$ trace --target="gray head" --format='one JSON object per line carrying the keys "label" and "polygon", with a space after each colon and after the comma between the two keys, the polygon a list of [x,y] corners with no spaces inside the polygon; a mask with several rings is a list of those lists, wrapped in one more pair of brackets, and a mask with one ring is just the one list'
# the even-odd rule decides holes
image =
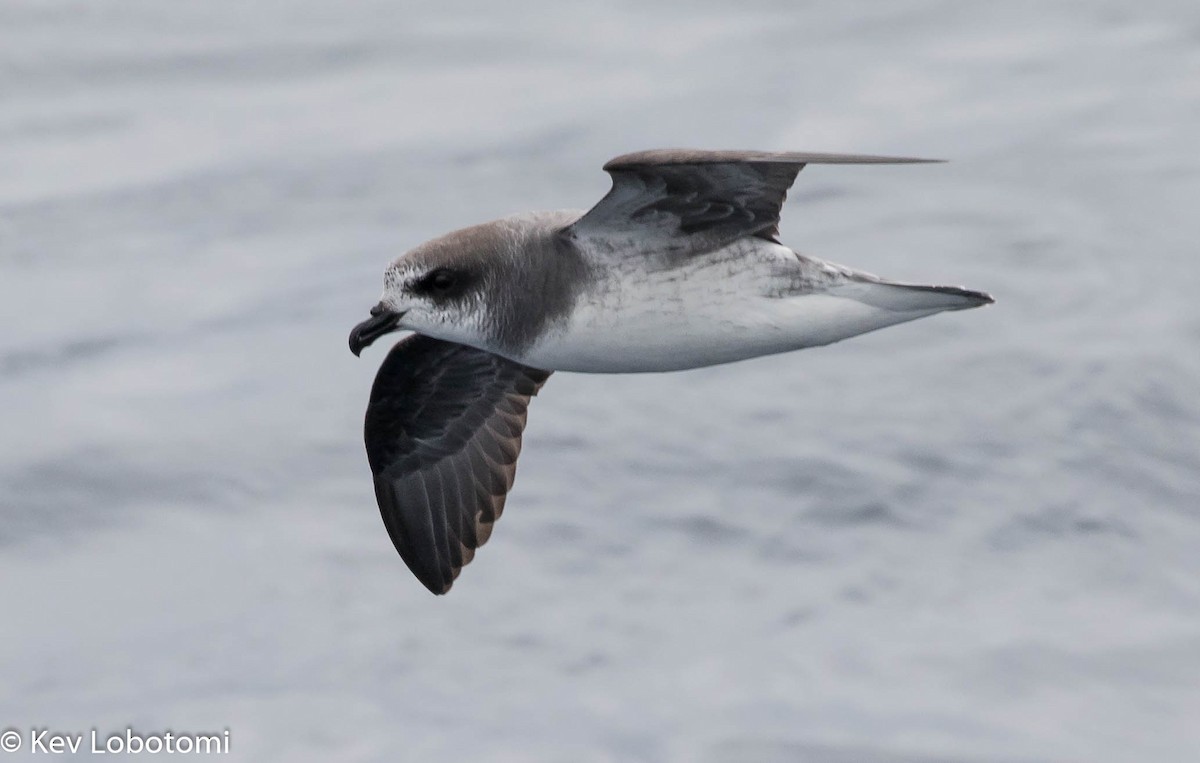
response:
{"label": "gray head", "polygon": [[404,329],[451,341],[478,340],[483,332],[484,292],[509,258],[498,255],[506,248],[503,233],[493,224],[484,224],[456,231],[420,245],[394,260],[385,270],[383,295],[371,312],[372,318],[356,326],[350,337],[350,348],[356,354],[379,337],[389,332]]}
{"label": "gray head", "polygon": [[556,233],[579,213],[547,213],[521,215],[461,229],[422,244],[394,260],[385,271],[382,299],[371,311],[372,317],[356,326],[350,336],[350,349],[356,354],[379,337],[396,330],[410,330],[433,337],[493,350],[518,347],[529,331],[537,330],[554,316],[565,293],[564,278],[574,259],[563,252]]}

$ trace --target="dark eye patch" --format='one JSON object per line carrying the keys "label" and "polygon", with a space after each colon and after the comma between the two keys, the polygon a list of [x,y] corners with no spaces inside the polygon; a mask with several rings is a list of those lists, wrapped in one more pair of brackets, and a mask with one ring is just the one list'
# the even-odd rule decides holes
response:
{"label": "dark eye patch", "polygon": [[434,269],[420,278],[412,285],[411,290],[416,293],[430,296],[436,299],[452,298],[461,295],[469,286],[471,280],[468,273],[450,268],[440,267]]}

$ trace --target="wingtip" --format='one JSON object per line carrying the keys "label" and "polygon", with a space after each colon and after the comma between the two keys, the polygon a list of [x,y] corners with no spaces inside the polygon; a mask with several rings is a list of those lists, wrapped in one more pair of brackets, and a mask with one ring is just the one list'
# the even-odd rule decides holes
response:
{"label": "wingtip", "polygon": [[682,164],[704,164],[734,162],[751,162],[798,164],[899,164],[944,163],[949,160],[939,159],[858,154],[807,152],[784,152],[729,150],[710,150],[674,148],[670,149],[654,149],[624,154],[611,159],[602,166],[605,171],[620,170],[635,166],[648,166]]}
{"label": "wingtip", "polygon": [[948,163],[948,159],[904,156],[906,157],[874,155],[835,154],[811,154],[807,164],[931,164]]}
{"label": "wingtip", "polygon": [[440,566],[418,570],[409,564],[410,570],[422,585],[431,593],[436,596],[442,596],[448,593],[454,584],[453,576],[449,581],[444,578],[444,571]]}

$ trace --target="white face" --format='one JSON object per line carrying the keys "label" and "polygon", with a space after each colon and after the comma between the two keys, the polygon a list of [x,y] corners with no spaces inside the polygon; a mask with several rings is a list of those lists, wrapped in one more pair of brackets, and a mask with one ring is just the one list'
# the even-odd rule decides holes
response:
{"label": "white face", "polygon": [[432,265],[400,258],[385,271],[382,305],[402,315],[398,327],[441,339],[466,343],[476,343],[483,335],[482,274],[451,265]]}

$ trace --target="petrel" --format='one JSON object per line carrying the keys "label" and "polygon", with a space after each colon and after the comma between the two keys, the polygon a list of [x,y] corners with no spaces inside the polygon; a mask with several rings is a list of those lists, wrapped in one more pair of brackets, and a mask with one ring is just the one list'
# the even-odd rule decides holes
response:
{"label": "petrel", "polygon": [[929,160],[840,154],[672,149],[640,152],[617,157],[603,166],[612,178],[612,190],[590,210],[526,213],[461,229],[417,246],[386,267],[382,299],[348,337],[354,355],[383,335],[400,329],[415,332],[397,343],[383,361],[372,387],[365,422],[365,443],[379,507],[390,538],[409,569],[434,594],[444,594],[490,535],[512,485],[529,403],[553,371],[629,373],[690,369],[828,344],[877,329],[950,310],[973,308],[993,302],[989,294],[957,287],[898,283],[798,253],[780,242],[778,227],[782,203],[798,172],[807,164],[904,164]]}

